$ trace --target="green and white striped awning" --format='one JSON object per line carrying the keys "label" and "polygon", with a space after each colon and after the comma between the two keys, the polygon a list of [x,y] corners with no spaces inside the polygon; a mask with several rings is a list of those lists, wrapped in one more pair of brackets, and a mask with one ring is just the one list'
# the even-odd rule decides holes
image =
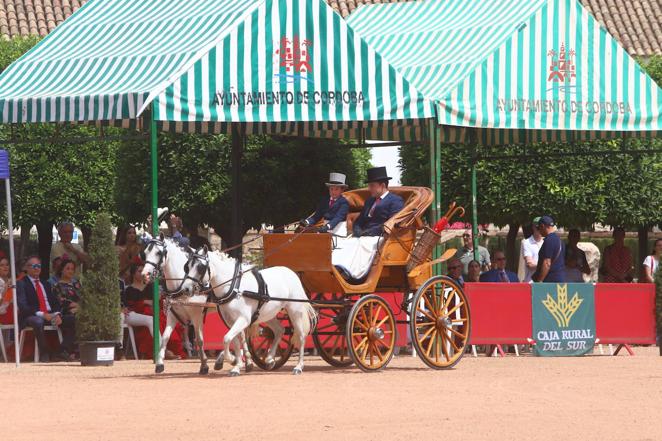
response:
{"label": "green and white striped awning", "polygon": [[0,121],[4,123],[86,121],[122,121],[136,119],[152,103],[156,118],[165,130],[229,131],[229,123],[246,123],[249,133],[284,133],[308,136],[335,136],[341,134],[392,136],[397,140],[422,136],[425,119],[434,117],[434,106],[362,39],[322,0],[91,0],[30,51],[10,66],[0,77]]}
{"label": "green and white striped awning", "polygon": [[351,27],[371,44],[419,90],[436,102],[438,123],[443,125],[442,140],[456,142],[472,141],[487,144],[564,140],[575,140],[630,136],[655,136],[662,126],[662,91],[627,53],[577,0],[428,0],[417,2],[361,6],[348,20]]}

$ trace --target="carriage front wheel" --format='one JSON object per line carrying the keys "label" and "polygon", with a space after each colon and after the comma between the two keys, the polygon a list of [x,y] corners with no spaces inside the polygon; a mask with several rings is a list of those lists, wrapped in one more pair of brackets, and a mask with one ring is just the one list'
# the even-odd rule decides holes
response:
{"label": "carriage front wheel", "polygon": [[394,315],[390,307],[384,299],[375,295],[369,295],[359,299],[352,308],[349,315],[346,330],[346,338],[348,343],[350,356],[356,365],[365,372],[380,370],[389,363],[394,353],[396,338],[396,324]]}
{"label": "carriage front wheel", "polygon": [[274,342],[274,332],[266,323],[260,323],[256,333],[248,338],[248,348],[253,360],[257,366],[264,370],[276,370],[283,366],[289,358],[293,350],[293,344],[292,339],[293,329],[286,311],[281,311],[276,317],[282,328],[283,334],[278,344],[273,358],[275,362],[271,367],[266,361],[270,349]]}
{"label": "carriage front wheel", "polygon": [[437,276],[428,280],[418,289],[413,298],[410,319],[410,328],[413,346],[420,357],[429,367],[437,369],[449,368],[458,363],[465,351],[469,340],[470,330],[470,311],[466,295],[460,286],[453,280],[445,276]]}

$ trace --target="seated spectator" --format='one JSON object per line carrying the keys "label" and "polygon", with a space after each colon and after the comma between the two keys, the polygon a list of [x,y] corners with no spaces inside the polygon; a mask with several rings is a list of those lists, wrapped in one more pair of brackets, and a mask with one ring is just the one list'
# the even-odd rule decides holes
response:
{"label": "seated spectator", "polygon": [[118,236],[117,247],[119,254],[120,277],[128,283],[132,283],[129,274],[129,270],[135,259],[139,257],[144,248],[143,244],[139,241],[135,227],[129,226],[119,231]]}
{"label": "seated spectator", "polygon": [[[145,284],[141,274],[144,265],[141,263],[134,263],[130,269],[131,283],[124,291],[124,295],[121,301],[123,309],[122,310],[123,315],[122,319],[127,325],[139,327],[146,327],[149,331],[149,335],[139,330],[135,333],[138,352],[145,357],[150,357],[152,352],[153,324],[153,310],[151,304],[153,297],[151,284],[147,285]],[[185,355],[182,344],[181,331],[181,325],[178,324],[175,331],[171,335],[166,353],[166,358],[171,359],[183,357]],[[162,327],[161,332],[165,327],[166,318],[162,313],[160,323]]]}
{"label": "seated spectator", "polygon": [[457,282],[460,287],[464,287],[464,279],[462,275],[462,267],[463,269],[462,263],[459,258],[454,257],[449,260],[447,266],[448,272],[447,276]]}
{"label": "seated spectator", "polygon": [[51,324],[60,327],[63,335],[63,343],[59,345],[54,353],[54,357],[61,360],[69,360],[69,353],[73,348],[75,329],[75,321],[73,316],[63,315],[58,297],[52,293],[49,283],[40,281],[41,267],[41,258],[32,255],[27,262],[27,276],[17,283],[17,299],[19,311],[20,328],[31,327],[37,340],[40,352],[40,361],[45,362],[51,361],[44,333],[44,325]]}
{"label": "seated spectator", "polygon": [[660,260],[662,257],[662,239],[657,239],[654,244],[654,247],[651,255],[647,256],[643,263],[643,273],[642,283],[654,283],[654,279],[655,275],[659,268]]}
{"label": "seated spectator", "polygon": [[[13,324],[13,312],[9,307],[11,306],[13,293],[10,286],[11,285],[10,278],[10,266],[9,259],[5,257],[1,257],[0,260],[0,324]],[[9,311],[12,315],[5,317]]]}
{"label": "seated spectator", "polygon": [[57,275],[60,271],[61,261],[62,263],[62,258],[63,257],[59,256],[53,259],[52,260],[52,272],[48,280],[49,284],[53,287],[57,284],[58,280],[58,275]]}
{"label": "seated spectator", "polygon": [[506,270],[506,259],[505,254],[501,251],[495,251],[493,259],[494,261],[492,269],[480,275],[480,282],[491,282],[516,283],[520,281],[514,272]]}
{"label": "seated spectator", "polygon": [[[89,257],[80,245],[72,243],[74,227],[71,222],[61,222],[58,227],[59,241],[53,244],[51,251],[51,259],[52,263],[57,257],[66,257],[76,263],[76,277],[80,277],[82,265],[88,262]],[[51,264],[51,272],[55,273],[56,271]]]}
{"label": "seated spectator", "polygon": [[[475,259],[474,253],[473,234],[471,229],[467,229],[463,234],[462,238],[464,246],[458,250],[454,256],[460,260],[463,266],[462,274],[465,279],[468,275],[468,270],[469,262]],[[478,247],[479,255],[479,263],[482,271],[486,271],[490,269],[490,264],[491,264],[489,251],[484,247],[480,246]]]}
{"label": "seated spectator", "polygon": [[481,267],[479,262],[475,260],[473,260],[469,262],[468,269],[468,275],[466,281],[467,282],[479,282],[480,277],[481,273]]}
{"label": "seated spectator", "polygon": [[566,282],[571,283],[583,283],[584,281],[583,274],[590,275],[591,271],[587,261],[585,253],[578,246],[580,239],[580,231],[576,229],[570,229],[568,236],[568,241],[565,253],[565,264]]}
{"label": "seated spectator", "polygon": [[63,315],[75,315],[79,308],[81,289],[81,285],[79,281],[75,276],[76,268],[76,264],[72,261],[67,259],[63,259],[57,274],[57,283],[53,287],[53,291],[57,296],[60,303]]}
{"label": "seated spectator", "polygon": [[625,246],[625,230],[621,227],[615,227],[613,233],[614,243],[606,247],[604,251],[604,255],[603,264],[599,272],[603,277],[603,281],[607,283],[627,283],[632,282],[634,272],[632,255],[630,249]]}

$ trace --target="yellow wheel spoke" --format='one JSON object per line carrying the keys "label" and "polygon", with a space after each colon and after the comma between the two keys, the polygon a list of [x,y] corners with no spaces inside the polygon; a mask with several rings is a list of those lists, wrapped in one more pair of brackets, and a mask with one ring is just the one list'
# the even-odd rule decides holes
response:
{"label": "yellow wheel spoke", "polygon": [[427,313],[427,311],[422,310],[419,308],[418,307],[416,311],[417,313],[419,312],[421,313],[427,317],[434,322],[436,322],[436,318]]}
{"label": "yellow wheel spoke", "polygon": [[449,316],[459,308],[464,305],[464,302],[461,301],[460,303],[456,305],[444,315],[444,317],[448,317]]}
{"label": "yellow wheel spoke", "polygon": [[423,340],[424,340],[437,328],[433,327],[426,331],[426,332],[420,339],[419,337],[419,342],[423,342]]}
{"label": "yellow wheel spoke", "polygon": [[[373,317],[372,326],[376,326],[376,323],[379,317],[379,313],[384,310],[383,309],[382,305],[380,305],[378,304]],[[385,318],[388,318],[388,314],[387,317]]]}
{"label": "yellow wheel spoke", "polygon": [[455,330],[449,327],[445,329],[447,329],[454,334],[463,339],[467,338],[466,337],[466,335],[458,332]]}
{"label": "yellow wheel spoke", "polygon": [[388,315],[385,317],[379,322],[374,326],[378,328],[380,327],[387,321],[390,319],[390,316]]}
{"label": "yellow wheel spoke", "polygon": [[434,331],[430,339],[430,343],[426,351],[426,357],[430,357],[430,352],[434,344],[437,333],[436,327],[435,329],[434,327]]}

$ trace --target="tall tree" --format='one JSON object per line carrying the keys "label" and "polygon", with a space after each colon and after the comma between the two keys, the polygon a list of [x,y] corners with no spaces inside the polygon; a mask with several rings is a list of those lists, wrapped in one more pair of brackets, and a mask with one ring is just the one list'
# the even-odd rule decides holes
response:
{"label": "tall tree", "polygon": [[[309,213],[322,193],[326,191],[323,183],[331,170],[347,173],[349,185],[360,185],[369,164],[369,152],[352,150],[333,141],[284,137],[252,136],[247,139],[242,166],[242,198],[245,230],[249,228],[259,228],[262,223],[280,225],[299,219]],[[224,135],[206,136],[181,134],[173,135],[160,135],[159,152],[159,205],[170,209],[183,217],[185,225],[191,228],[203,224],[211,225],[225,238],[229,233],[231,216],[230,139]],[[128,222],[143,222],[146,218],[149,205],[149,153],[147,144],[130,142],[122,145],[119,149],[117,165],[116,208],[120,217]]]}

